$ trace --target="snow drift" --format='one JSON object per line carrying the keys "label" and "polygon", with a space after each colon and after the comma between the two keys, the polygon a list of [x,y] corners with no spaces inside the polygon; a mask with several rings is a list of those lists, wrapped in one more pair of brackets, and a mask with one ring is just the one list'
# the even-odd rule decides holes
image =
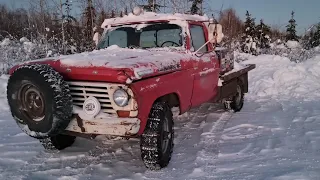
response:
{"label": "snow drift", "polygon": [[262,55],[257,57],[251,57],[248,61],[244,61],[245,64],[256,64],[257,68],[253,70],[249,73],[249,83],[250,85],[248,97],[253,98],[273,98],[282,99],[301,98],[307,100],[311,100],[316,97],[320,97],[320,93],[318,91],[320,88],[320,84],[318,81],[320,77],[320,55],[301,63],[296,63],[292,62],[287,58],[278,56],[270,55]]}

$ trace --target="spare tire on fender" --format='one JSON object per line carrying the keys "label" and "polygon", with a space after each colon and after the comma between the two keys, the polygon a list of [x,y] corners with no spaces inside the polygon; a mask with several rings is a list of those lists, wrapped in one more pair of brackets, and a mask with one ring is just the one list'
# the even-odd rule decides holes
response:
{"label": "spare tire on fender", "polygon": [[41,64],[32,64],[30,65],[23,65],[16,69],[9,78],[7,88],[7,97],[9,106],[13,117],[21,129],[30,136],[35,138],[42,139],[57,135],[63,131],[68,125],[72,117],[73,106],[72,99],[68,85],[64,80],[62,76],[49,65]]}

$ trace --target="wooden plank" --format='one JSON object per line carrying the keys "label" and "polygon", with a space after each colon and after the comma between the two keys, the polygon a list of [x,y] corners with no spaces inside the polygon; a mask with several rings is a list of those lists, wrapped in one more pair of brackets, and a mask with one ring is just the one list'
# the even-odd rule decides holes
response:
{"label": "wooden plank", "polygon": [[221,80],[226,81],[228,81],[234,78],[238,77],[247,72],[255,68],[257,66],[254,64],[248,64],[250,65],[246,65],[248,66],[242,69],[231,73],[226,75],[221,76]]}

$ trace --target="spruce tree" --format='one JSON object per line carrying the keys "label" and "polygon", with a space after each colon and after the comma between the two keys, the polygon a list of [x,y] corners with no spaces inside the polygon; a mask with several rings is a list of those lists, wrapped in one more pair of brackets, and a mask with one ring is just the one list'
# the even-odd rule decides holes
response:
{"label": "spruce tree", "polygon": [[260,23],[256,28],[258,34],[257,35],[259,41],[258,46],[263,49],[268,48],[270,48],[270,40],[271,40],[269,36],[270,32],[271,32],[270,27],[265,24],[261,18]]}
{"label": "spruce tree", "polygon": [[71,10],[72,5],[69,0],[66,0],[64,4],[66,6],[65,11],[65,15],[63,15],[63,21],[65,28],[66,35],[65,33],[66,41],[68,41],[70,43],[71,40],[72,42],[72,36],[73,32],[72,25],[73,22],[76,22],[76,18],[74,18],[71,14],[71,12],[72,8]]}
{"label": "spruce tree", "polygon": [[85,27],[84,34],[85,34],[85,38],[86,40],[84,42],[85,49],[89,50],[94,48],[94,45],[92,39],[94,34],[93,31],[94,26],[96,17],[96,12],[94,7],[93,6],[92,0],[87,0],[87,7],[85,8],[83,13],[85,21],[84,23]]}
{"label": "spruce tree", "polygon": [[202,14],[201,10],[202,11],[199,7],[199,4],[200,6],[203,2],[203,0],[188,0],[192,2],[192,4],[190,10],[191,14],[197,14],[201,15]]}
{"label": "spruce tree", "polygon": [[295,20],[294,17],[294,11],[292,11],[291,15],[291,19],[289,20],[289,24],[285,27],[287,27],[287,31],[286,40],[298,41],[298,36],[296,34],[296,25],[297,25]]}
{"label": "spruce tree", "polygon": [[115,16],[115,11],[113,10],[112,9],[110,17],[113,18],[115,18],[116,14]]}
{"label": "spruce tree", "polygon": [[125,6],[124,15],[128,15],[128,8],[126,7]]}
{"label": "spruce tree", "polygon": [[107,15],[104,9],[104,7],[99,14],[98,19],[98,24],[99,26],[103,23],[106,18],[107,20]]}
{"label": "spruce tree", "polygon": [[157,4],[156,0],[147,0],[147,5],[139,5],[142,7],[147,11],[151,12],[155,12],[160,11],[160,9],[161,5]]}
{"label": "spruce tree", "polygon": [[245,35],[248,36],[255,37],[256,35],[255,22],[255,18],[252,18],[250,13],[247,10],[246,14],[245,29]]}
{"label": "spruce tree", "polygon": [[308,45],[308,46],[312,48],[316,47],[320,45],[320,23],[318,23],[317,27],[316,25],[316,30],[310,34],[310,39]]}
{"label": "spruce tree", "polygon": [[255,18],[252,18],[250,13],[247,10],[246,15],[246,19],[244,29],[244,34],[242,38],[243,40],[242,46],[242,50],[246,53],[248,53],[257,54],[258,52],[257,46],[258,42],[257,34],[256,29],[255,22]]}

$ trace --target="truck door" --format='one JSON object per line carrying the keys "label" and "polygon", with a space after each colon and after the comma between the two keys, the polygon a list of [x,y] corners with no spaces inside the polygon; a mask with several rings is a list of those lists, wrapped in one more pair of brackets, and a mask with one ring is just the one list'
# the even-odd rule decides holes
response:
{"label": "truck door", "polygon": [[[198,63],[196,68],[195,66],[194,77],[193,93],[191,101],[193,107],[201,104],[210,100],[217,94],[217,88],[219,76],[219,63],[216,54],[212,51],[212,47],[208,46],[211,44],[207,44],[209,45],[203,47],[199,52],[198,50],[197,56],[200,58]],[[203,23],[195,22],[189,24],[190,32],[191,40],[190,38],[191,46],[196,51],[204,44],[208,41],[207,37],[207,30]]]}

